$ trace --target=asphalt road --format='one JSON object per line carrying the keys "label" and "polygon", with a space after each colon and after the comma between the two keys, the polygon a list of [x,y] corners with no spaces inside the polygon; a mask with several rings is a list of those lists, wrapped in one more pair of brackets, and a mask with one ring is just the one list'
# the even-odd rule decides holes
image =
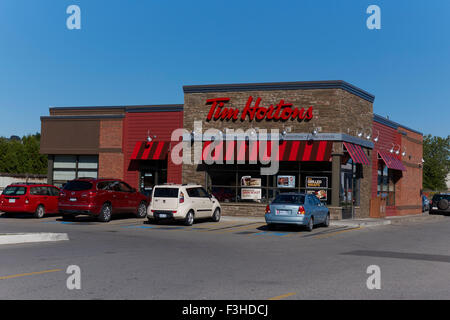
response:
{"label": "asphalt road", "polygon": [[[0,233],[19,232],[67,232],[71,241],[0,246],[0,299],[272,299],[450,299],[450,217],[439,220],[365,228],[349,228],[341,227],[319,228],[310,233],[293,229],[266,230],[262,223],[244,221],[200,222],[191,227],[176,225],[151,225],[142,220],[121,216],[106,224],[83,218],[67,223],[55,216],[37,220],[26,216],[7,218],[0,216]],[[67,269],[71,265],[78,265],[81,271],[81,290],[69,290],[66,285]],[[381,289],[369,290],[365,284],[369,276],[366,272],[369,265],[378,265],[381,271]]]}

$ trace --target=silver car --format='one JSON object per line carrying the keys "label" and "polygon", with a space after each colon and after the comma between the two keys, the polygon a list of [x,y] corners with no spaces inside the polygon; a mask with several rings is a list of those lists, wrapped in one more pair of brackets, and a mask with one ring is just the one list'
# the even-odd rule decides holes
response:
{"label": "silver car", "polygon": [[330,221],[330,215],[329,210],[314,194],[292,193],[281,193],[266,207],[265,219],[269,229],[273,229],[276,224],[288,224],[302,226],[306,226],[308,231],[312,231],[315,225],[321,224],[328,228]]}

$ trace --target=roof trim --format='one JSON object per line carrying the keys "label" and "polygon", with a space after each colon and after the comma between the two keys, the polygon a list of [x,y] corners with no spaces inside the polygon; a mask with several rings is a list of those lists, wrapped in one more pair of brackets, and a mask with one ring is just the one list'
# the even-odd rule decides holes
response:
{"label": "roof trim", "polygon": [[184,93],[197,93],[218,92],[241,91],[262,91],[285,90],[298,90],[321,89],[341,89],[353,94],[372,103],[374,102],[375,96],[342,80],[333,80],[329,81],[310,81],[288,82],[258,83],[228,84],[202,85],[195,85],[183,86]]}
{"label": "roof trim", "polygon": [[122,115],[66,115],[54,115],[52,116],[42,116],[40,117],[41,121],[44,120],[84,120],[109,119],[122,119],[126,116]]}
{"label": "roof trim", "polygon": [[[122,110],[128,112],[138,112],[134,110],[152,110],[156,108],[163,108],[168,110],[177,109],[176,111],[182,110],[184,106],[183,104],[160,104],[156,105],[137,105],[115,106],[76,106],[54,107],[49,107],[50,111],[53,110],[96,110],[94,109],[105,110],[111,109],[118,110]],[[148,112],[146,111],[140,111],[143,112]]]}
{"label": "roof trim", "polygon": [[377,114],[374,114],[373,117],[373,121],[387,126],[394,129],[398,130],[400,128],[399,127],[410,131],[421,135],[423,136],[423,133],[419,131],[415,130],[400,124],[396,122],[386,118]]}

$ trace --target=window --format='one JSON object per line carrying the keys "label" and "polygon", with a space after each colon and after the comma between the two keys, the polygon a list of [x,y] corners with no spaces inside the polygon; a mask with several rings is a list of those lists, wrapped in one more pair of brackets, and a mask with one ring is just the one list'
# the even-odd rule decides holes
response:
{"label": "window", "polygon": [[66,183],[64,187],[64,190],[73,191],[81,191],[90,190],[92,187],[92,183],[91,183],[87,181],[71,181],[67,183]]}
{"label": "window", "polygon": [[30,195],[34,195],[45,196],[50,195],[49,191],[47,187],[31,187],[30,190]]}
{"label": "window", "polygon": [[305,196],[303,195],[293,195],[281,194],[277,196],[273,202],[275,204],[304,204],[305,200]]}
{"label": "window", "polygon": [[16,196],[25,195],[27,191],[27,188],[25,187],[16,187],[12,186],[14,187],[6,187],[3,192],[2,194],[6,196]]}
{"label": "window", "polygon": [[79,178],[98,178],[98,155],[55,155],[53,159],[53,183],[57,185],[61,185],[68,181],[73,180]]}
{"label": "window", "polygon": [[206,166],[206,188],[221,202],[237,202],[260,203],[268,203],[280,194],[291,192],[305,193],[309,190],[306,185],[306,177],[311,176],[323,177],[323,180],[328,182],[324,187],[314,191],[321,191],[323,194],[323,201],[331,204],[331,162],[305,162],[283,161],[279,163],[279,169],[277,173],[273,175],[261,175],[261,164],[215,164]]}
{"label": "window", "polygon": [[377,191],[377,195],[382,197],[386,199],[386,206],[395,206],[395,185],[397,178],[394,170],[388,169],[384,162],[380,161],[378,165],[378,172]]}
{"label": "window", "polygon": [[178,196],[178,188],[155,188],[154,195],[154,197],[169,198],[177,198]]}
{"label": "window", "polygon": [[127,184],[123,182],[120,182],[120,189],[122,192],[126,192],[131,193],[133,192],[133,188],[132,188]]}

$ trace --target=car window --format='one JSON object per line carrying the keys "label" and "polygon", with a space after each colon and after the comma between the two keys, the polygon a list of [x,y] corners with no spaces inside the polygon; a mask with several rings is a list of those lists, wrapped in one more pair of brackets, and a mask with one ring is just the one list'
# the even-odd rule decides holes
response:
{"label": "car window", "polygon": [[50,195],[54,196],[58,196],[59,194],[59,190],[57,188],[53,187],[49,187]]}
{"label": "car window", "polygon": [[209,193],[203,188],[198,188],[198,190],[200,197],[204,197],[209,198]]}
{"label": "car window", "polygon": [[110,190],[117,191],[121,191],[120,184],[120,182],[118,181],[114,181],[110,184],[109,188]]}
{"label": "car window", "polygon": [[30,190],[30,195],[34,195],[39,196],[49,195],[47,187],[31,187]]}
{"label": "car window", "polygon": [[178,196],[178,188],[155,188],[154,193],[154,197],[171,198],[177,198]]}
{"label": "car window", "polygon": [[189,197],[199,197],[198,191],[197,188],[186,188],[187,193]]}
{"label": "car window", "polygon": [[25,195],[27,191],[27,188],[25,187],[13,186],[9,186],[5,188],[2,194],[8,196],[16,196]]}
{"label": "car window", "polygon": [[450,195],[445,195],[442,194],[438,195],[434,195],[433,198],[433,202],[438,202],[443,199],[446,199],[450,201]]}
{"label": "car window", "polygon": [[88,181],[73,180],[66,183],[64,187],[64,190],[73,191],[81,191],[90,190],[92,187],[92,183]]}
{"label": "car window", "polygon": [[100,190],[109,190],[109,189],[111,182],[112,181],[102,181],[97,183],[97,189]]}
{"label": "car window", "polygon": [[123,182],[120,182],[120,188],[122,192],[129,192],[129,193],[133,192],[133,189],[127,184]]}
{"label": "car window", "polygon": [[279,194],[274,200],[272,203],[277,204],[303,204],[305,200],[305,196],[303,195],[295,195]]}

